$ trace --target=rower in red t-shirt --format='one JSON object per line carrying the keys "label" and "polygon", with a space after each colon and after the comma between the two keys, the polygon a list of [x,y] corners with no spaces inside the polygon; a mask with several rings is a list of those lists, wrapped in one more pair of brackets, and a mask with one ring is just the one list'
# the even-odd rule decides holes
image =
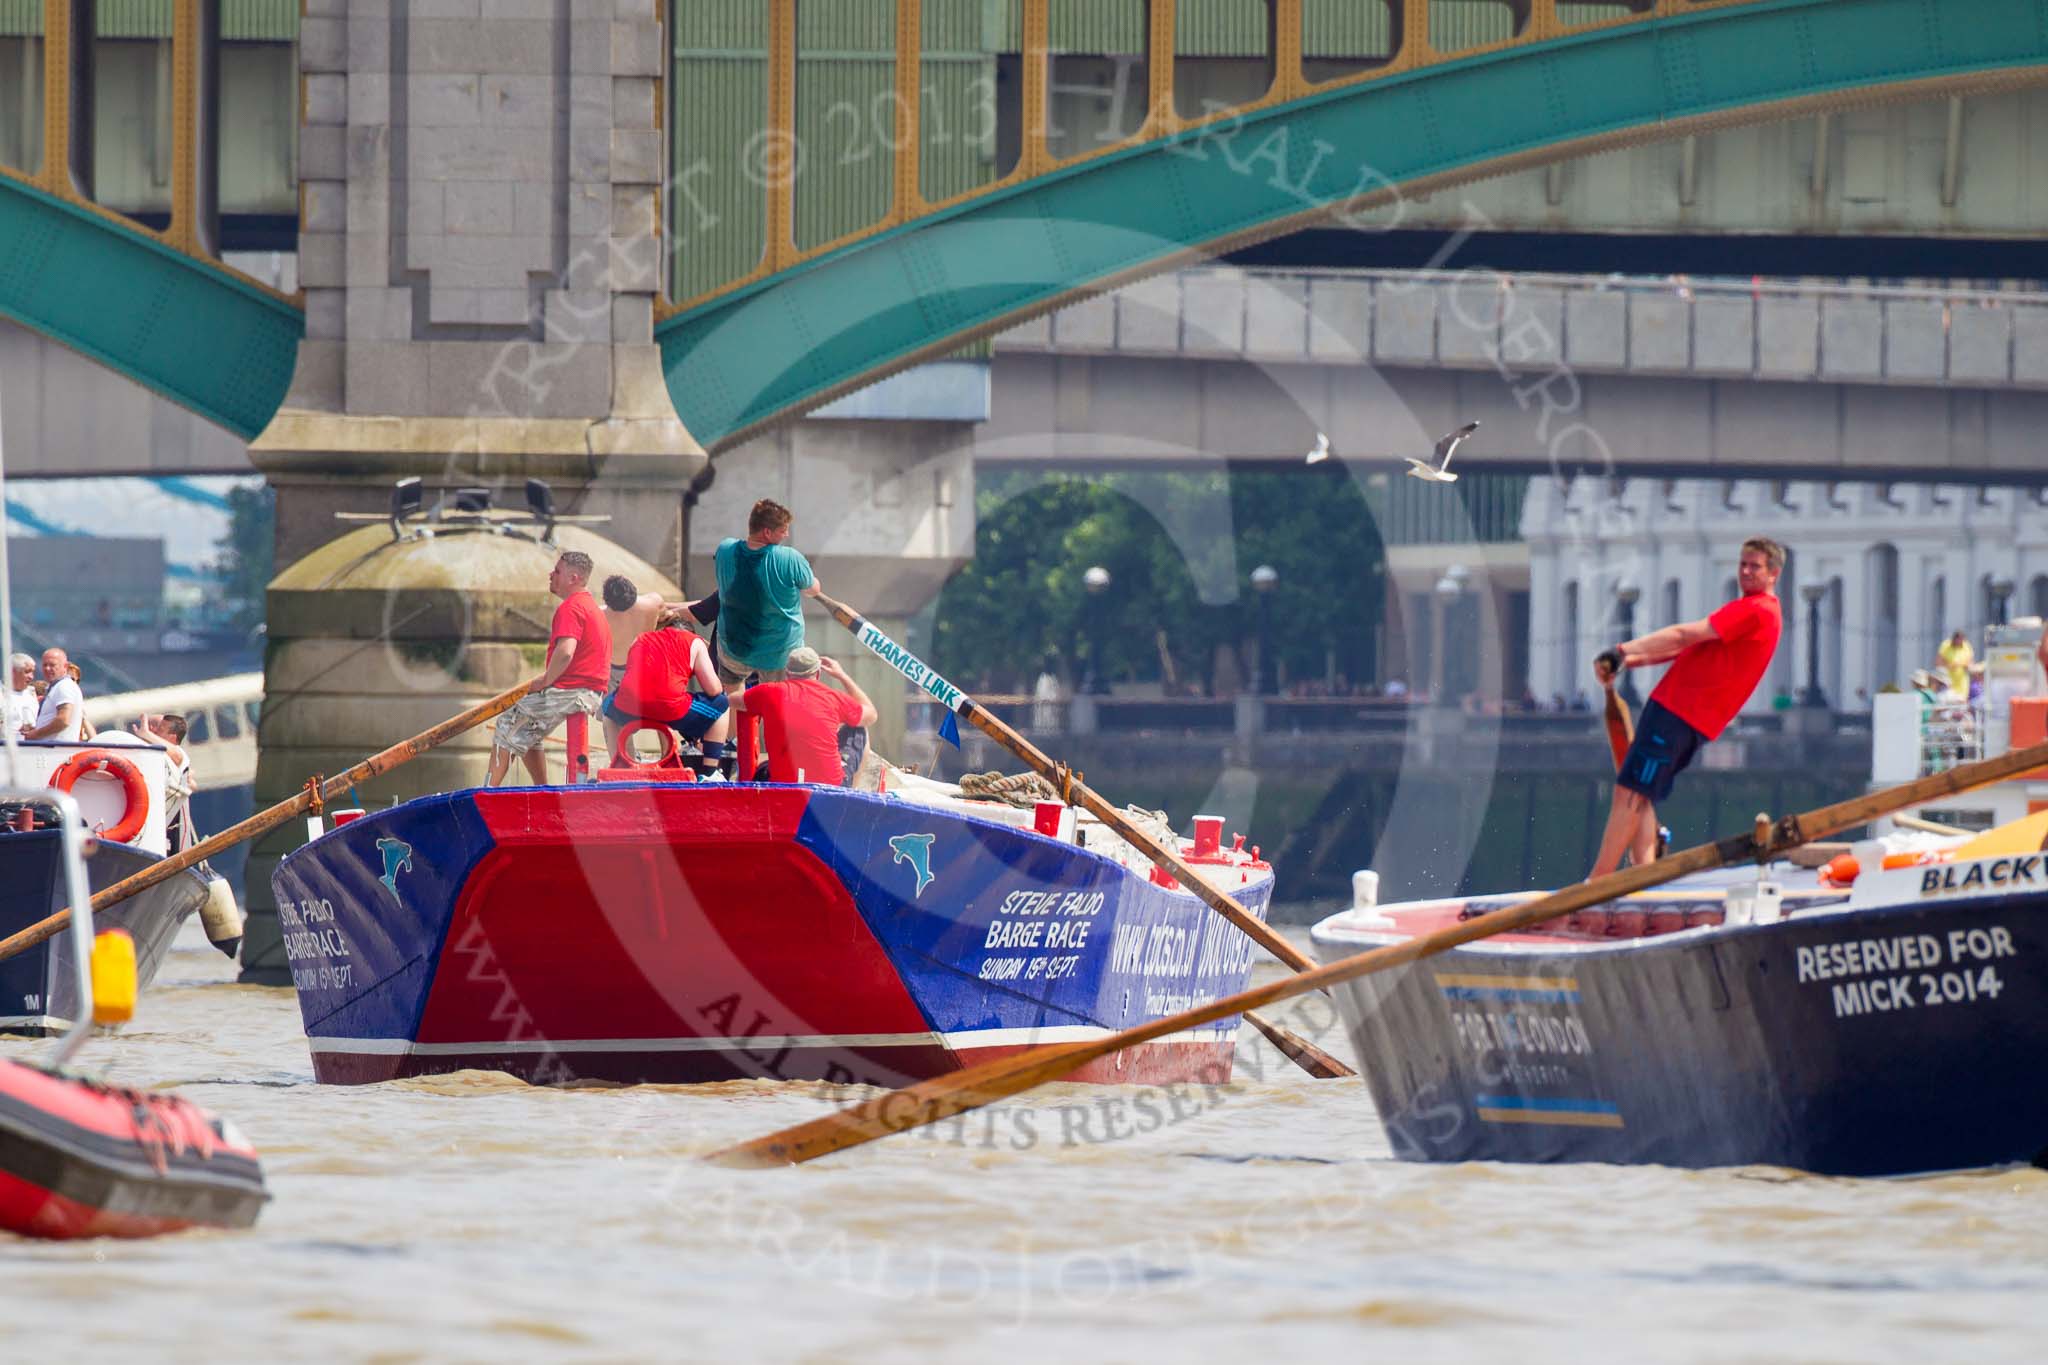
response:
{"label": "rower in red t-shirt", "polygon": [[[770,781],[842,786],[846,778],[838,747],[838,733],[841,725],[871,726],[879,715],[874,703],[835,660],[820,657],[815,650],[803,645],[789,652],[786,664],[787,680],[764,683],[730,692],[732,708],[747,717],[760,716],[764,729]],[[821,671],[847,690],[843,694],[817,680]]]}
{"label": "rower in red t-shirt", "polygon": [[597,715],[608,682],[609,628],[587,585],[594,566],[590,555],[577,551],[564,551],[552,568],[548,590],[561,600],[550,625],[547,661],[543,675],[530,685],[527,694],[499,718],[494,732],[487,787],[502,783],[513,755],[520,757],[535,784],[546,785],[545,759],[541,746],[544,738],[572,714]]}
{"label": "rower in red t-shirt", "polygon": [[1784,549],[1774,541],[1759,536],[1743,543],[1736,575],[1742,595],[1701,620],[1670,626],[1604,651],[1595,661],[1596,674],[1604,685],[1622,669],[1673,662],[1642,711],[1634,738],[1618,773],[1609,820],[1591,877],[1615,871],[1626,851],[1637,866],[1649,862],[1655,854],[1657,824],[1654,806],[1669,796],[1675,777],[1692,761],[1701,745],[1718,737],[1749,699],[1770,664],[1781,633],[1781,607],[1774,590],[1784,563]]}
{"label": "rower in red t-shirt", "polygon": [[[701,773],[707,778],[719,769],[725,754],[725,741],[729,728],[728,699],[705,640],[677,626],[665,626],[645,631],[632,643],[616,692],[605,704],[603,715],[618,730],[640,719],[664,723],[685,738],[700,741],[702,751]],[[701,691],[693,693],[689,686],[694,677]]]}

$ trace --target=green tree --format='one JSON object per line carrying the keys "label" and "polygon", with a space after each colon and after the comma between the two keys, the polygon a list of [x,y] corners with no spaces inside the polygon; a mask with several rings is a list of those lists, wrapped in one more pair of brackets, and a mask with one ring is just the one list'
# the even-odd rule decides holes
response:
{"label": "green tree", "polygon": [[229,526],[217,547],[219,554],[214,567],[221,580],[223,600],[236,627],[246,629],[264,621],[266,588],[274,573],[275,523],[275,493],[266,485],[238,487],[229,492]]}
{"label": "green tree", "polygon": [[[1269,563],[1281,576],[1269,606],[1274,650],[1289,677],[1322,677],[1332,650],[1341,673],[1359,681],[1376,674],[1375,640],[1385,588],[1376,518],[1355,481],[1304,472],[1219,471],[1098,475],[998,472],[981,481],[976,557],[945,587],[935,619],[931,653],[941,670],[974,686],[1022,691],[1047,656],[1057,656],[1070,683],[1099,669],[1109,680],[1159,680],[1170,665],[1178,682],[1210,684],[1218,645],[1231,646],[1249,667],[1259,605],[1248,583],[1252,568]],[[1110,571],[1112,585],[1098,597],[1088,594],[1083,574],[1096,564]]]}

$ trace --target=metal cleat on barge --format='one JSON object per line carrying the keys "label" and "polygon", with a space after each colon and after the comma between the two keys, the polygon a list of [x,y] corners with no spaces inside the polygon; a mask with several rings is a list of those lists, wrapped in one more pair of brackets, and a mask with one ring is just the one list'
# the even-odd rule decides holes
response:
{"label": "metal cleat on barge", "polygon": [[[1767,1164],[1832,1175],[1873,1176],[2040,1162],[2048,1153],[2048,1094],[2038,1082],[2038,1058],[2048,1014],[2048,813],[1967,840],[1925,841],[1915,850],[1864,843],[1794,889],[1795,868],[1708,885],[1679,883],[1524,932],[1502,934],[1339,988],[1347,1023],[1394,1154],[1409,1160],[1594,1161],[1700,1167]],[[1355,907],[1316,925],[1312,940],[1325,961],[1409,939],[1522,896]]]}
{"label": "metal cleat on barge", "polygon": [[[1251,970],[1252,942],[1084,813],[1046,801],[1033,808],[964,798],[958,788],[890,770],[887,794],[801,785],[629,781],[469,791],[419,798],[334,828],[283,859],[273,879],[317,1079],[354,1084],[474,1068],[503,1071],[533,1082],[698,1082],[771,1077],[897,1086],[1040,1044],[1101,1036],[1242,989]],[[1105,1057],[1073,1079],[1112,1082],[1222,1081],[1230,1072],[1238,1019]],[[1212,882],[1262,917],[1273,891],[1272,869],[1252,851],[1223,844],[1219,821],[1201,819],[1192,845],[1173,840]]]}

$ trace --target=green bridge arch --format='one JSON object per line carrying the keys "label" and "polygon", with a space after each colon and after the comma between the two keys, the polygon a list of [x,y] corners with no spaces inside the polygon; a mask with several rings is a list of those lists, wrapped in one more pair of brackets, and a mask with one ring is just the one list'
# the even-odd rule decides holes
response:
{"label": "green bridge arch", "polygon": [[212,262],[182,254],[118,220],[72,205],[10,176],[0,179],[0,314],[64,344],[247,439],[260,432],[283,401],[292,377],[304,324],[303,312]]}
{"label": "green bridge arch", "polygon": [[669,388],[680,417],[707,450],[728,446],[770,425],[1105,284],[1161,270],[1191,255],[1275,234],[1368,196],[1482,177],[1529,164],[1730,124],[1883,100],[1998,88],[2048,78],[2048,0],[1772,0],[1653,18],[1442,63],[1324,92],[1064,168],[929,216],[754,282],[669,319],[656,330]]}
{"label": "green bridge arch", "polygon": [[[1766,0],[1658,17],[1449,61],[1326,91],[1056,170],[771,275],[667,320],[656,331],[671,397],[681,418],[707,448],[719,448],[893,372],[1111,282],[1157,271],[1203,251],[1279,233],[1355,199],[1466,179],[1627,143],[1800,112],[2048,79],[2048,0]],[[263,430],[289,390],[304,313],[216,263],[182,255],[122,221],[61,200],[9,175],[0,178],[0,314],[71,347],[247,439]]]}

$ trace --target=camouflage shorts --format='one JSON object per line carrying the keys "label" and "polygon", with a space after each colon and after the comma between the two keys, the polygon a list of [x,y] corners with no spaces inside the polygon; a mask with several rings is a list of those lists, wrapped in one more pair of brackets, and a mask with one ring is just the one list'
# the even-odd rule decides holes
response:
{"label": "camouflage shorts", "polygon": [[601,692],[577,688],[552,688],[523,697],[498,719],[493,737],[494,746],[516,755],[522,755],[537,746],[572,714],[597,715],[602,699]]}

